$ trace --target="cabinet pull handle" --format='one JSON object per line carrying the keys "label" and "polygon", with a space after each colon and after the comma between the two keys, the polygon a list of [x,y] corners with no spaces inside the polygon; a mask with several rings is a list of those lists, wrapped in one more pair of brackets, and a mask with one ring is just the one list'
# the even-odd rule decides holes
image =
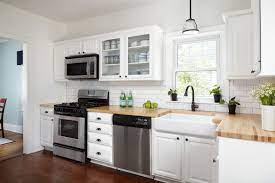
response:
{"label": "cabinet pull handle", "polygon": [[188,138],[186,138],[185,141],[188,141]]}
{"label": "cabinet pull handle", "polygon": [[95,153],[98,155],[101,155],[101,153],[99,152]]}
{"label": "cabinet pull handle", "polygon": [[95,130],[100,131],[101,131],[101,128],[98,128]]}
{"label": "cabinet pull handle", "polygon": [[99,117],[97,117],[97,120],[101,120],[101,118]]}
{"label": "cabinet pull handle", "polygon": [[180,140],[179,136],[178,138],[177,136],[177,140]]}
{"label": "cabinet pull handle", "polygon": [[101,142],[101,139],[97,139],[97,142]]}

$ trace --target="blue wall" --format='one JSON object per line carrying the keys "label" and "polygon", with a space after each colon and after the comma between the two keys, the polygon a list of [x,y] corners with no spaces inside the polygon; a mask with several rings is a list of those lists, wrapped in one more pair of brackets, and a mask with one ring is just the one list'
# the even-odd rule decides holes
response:
{"label": "blue wall", "polygon": [[9,123],[17,125],[22,125],[23,120],[22,117],[22,107],[21,103],[22,85],[22,66],[17,66],[17,51],[23,50],[23,45],[21,42],[10,40],[6,42],[0,43],[0,97],[7,98],[7,102],[4,119],[4,123]]}

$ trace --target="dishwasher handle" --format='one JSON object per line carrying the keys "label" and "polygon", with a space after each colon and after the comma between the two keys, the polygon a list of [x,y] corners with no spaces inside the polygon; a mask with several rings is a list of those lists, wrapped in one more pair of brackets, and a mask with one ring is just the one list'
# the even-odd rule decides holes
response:
{"label": "dishwasher handle", "polygon": [[142,128],[147,129],[151,129],[151,117],[138,116],[124,115],[114,114],[113,117],[113,125],[120,126],[129,127]]}

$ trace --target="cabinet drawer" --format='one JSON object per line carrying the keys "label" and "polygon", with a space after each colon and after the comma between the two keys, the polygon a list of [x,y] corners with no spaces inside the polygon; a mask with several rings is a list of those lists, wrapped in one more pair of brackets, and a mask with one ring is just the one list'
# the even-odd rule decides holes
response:
{"label": "cabinet drawer", "polygon": [[110,146],[112,147],[112,143],[113,145],[112,141],[112,139],[113,141],[112,136],[108,135],[105,135],[96,133],[88,132],[88,142],[90,142],[98,144]]}
{"label": "cabinet drawer", "polygon": [[97,160],[106,162],[112,164],[113,164],[113,157],[112,148],[110,147],[100,145],[92,143],[88,143],[88,156],[89,158]]}
{"label": "cabinet drawer", "polygon": [[113,132],[112,125],[106,124],[97,123],[93,123],[89,122],[88,125],[88,130],[89,132],[93,132],[97,133],[104,134],[112,135]]}
{"label": "cabinet drawer", "polygon": [[54,114],[54,109],[52,108],[42,108],[44,107],[40,108],[40,114],[42,115],[53,116]]}
{"label": "cabinet drawer", "polygon": [[101,123],[112,124],[112,118],[113,114],[103,113],[99,113],[89,112],[88,115],[88,121],[96,122]]}

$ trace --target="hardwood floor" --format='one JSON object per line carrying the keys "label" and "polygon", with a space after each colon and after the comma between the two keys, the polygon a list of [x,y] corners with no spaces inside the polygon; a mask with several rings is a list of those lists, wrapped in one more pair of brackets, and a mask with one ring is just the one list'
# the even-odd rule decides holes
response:
{"label": "hardwood floor", "polygon": [[154,183],[155,181],[141,177],[129,174],[108,168],[92,164],[83,164],[72,161],[58,157],[52,155],[52,153],[47,151],[43,151],[29,155],[25,155],[7,160],[0,162],[0,182],[7,183],[50,183]]}
{"label": "hardwood floor", "polygon": [[5,130],[5,138],[9,139],[14,141],[14,142],[6,144],[0,145],[0,161],[4,160],[24,154],[23,153],[23,135],[21,134],[8,131]]}

